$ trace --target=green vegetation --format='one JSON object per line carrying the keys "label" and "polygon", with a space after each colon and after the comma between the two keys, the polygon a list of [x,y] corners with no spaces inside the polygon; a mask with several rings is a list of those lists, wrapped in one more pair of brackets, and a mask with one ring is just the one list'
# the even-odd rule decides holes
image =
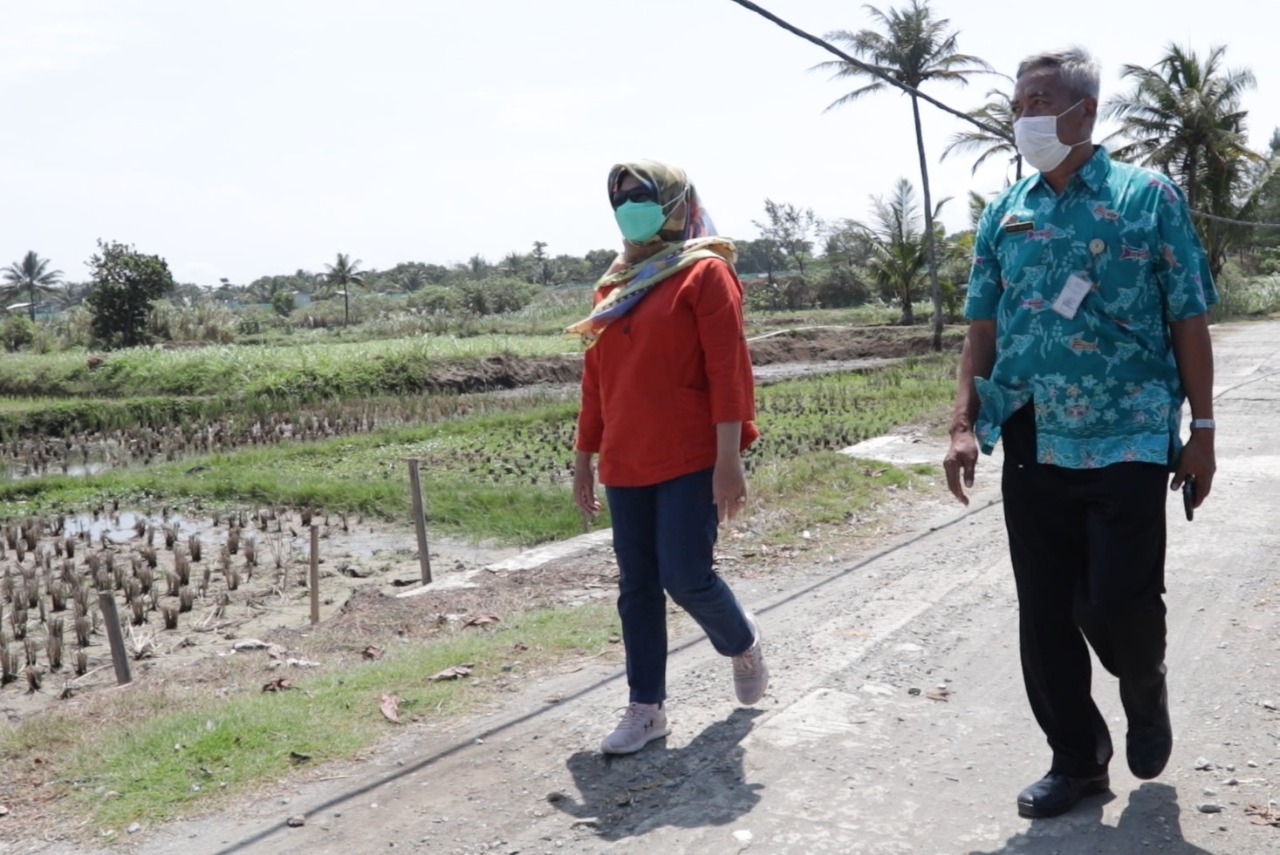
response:
{"label": "green vegetation", "polygon": [[[616,611],[609,604],[518,614],[493,629],[465,628],[422,649],[392,649],[383,660],[320,669],[279,691],[265,692],[246,675],[224,701],[199,693],[166,692],[143,709],[128,708],[134,701],[106,700],[97,720],[114,726],[80,727],[56,711],[0,732],[0,760],[20,756],[35,748],[76,757],[66,779],[76,782],[72,794],[98,827],[121,829],[134,821],[157,822],[174,818],[188,805],[240,795],[247,786],[285,774],[300,763],[315,764],[351,756],[378,741],[390,727],[378,709],[382,695],[395,695],[402,720],[417,716],[450,717],[464,714],[485,698],[513,662],[523,669],[542,669],[564,660],[594,655],[606,649],[618,631]],[[463,663],[474,667],[467,681],[430,681],[430,676]]]}
{"label": "green vegetation", "polygon": [[175,285],[167,264],[160,256],[141,254],[129,246],[116,242],[106,242],[99,240],[99,252],[91,257],[89,264],[92,271],[93,288],[85,301],[92,315],[91,328],[95,341],[107,347],[132,347],[150,342],[147,320],[154,302],[171,291]]}
{"label": "green vegetation", "polygon": [[28,302],[26,307],[29,320],[34,324],[36,317],[36,307],[41,296],[47,296],[54,292],[54,288],[62,282],[62,271],[49,269],[50,260],[40,258],[35,251],[28,251],[21,262],[15,262],[0,270],[0,275],[6,284],[0,287],[0,300],[7,304],[24,297]]}
{"label": "green vegetation", "polygon": [[[52,508],[117,499],[123,503],[212,503],[220,506],[287,505],[371,514],[403,520],[408,516],[409,500],[404,471],[406,458],[421,458],[424,491],[432,527],[454,534],[528,545],[580,533],[582,523],[568,496],[577,401],[554,403],[507,402],[514,409],[304,444],[287,444],[191,458],[178,463],[111,470],[90,478],[47,477],[0,484],[0,500],[29,500],[33,507]],[[953,358],[941,356],[909,361],[887,369],[781,382],[762,387],[758,392],[758,422],[764,437],[746,454],[748,468],[755,473],[817,452],[836,450],[900,425],[926,419],[945,407],[953,391]]]}
{"label": "green vegetation", "polygon": [[563,338],[491,335],[465,338],[438,336],[346,343],[313,343],[288,347],[236,346],[168,350],[141,348],[94,356],[79,352],[52,354],[17,354],[7,357],[0,381],[0,395],[36,397],[123,397],[164,395],[185,396],[293,396],[308,399],[424,391],[430,371],[449,361],[483,358],[497,354],[525,357],[558,355],[575,352],[573,343]]}

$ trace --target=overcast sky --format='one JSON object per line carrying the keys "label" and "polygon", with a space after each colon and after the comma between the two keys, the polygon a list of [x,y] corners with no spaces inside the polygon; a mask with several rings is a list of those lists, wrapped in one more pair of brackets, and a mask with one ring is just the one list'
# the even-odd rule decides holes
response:
{"label": "overcast sky", "polygon": [[[664,158],[687,168],[724,235],[752,238],[766,197],[811,208],[822,218],[864,217],[870,195],[887,195],[900,175],[919,183],[909,100],[888,91],[826,115],[823,108],[850,87],[807,69],[830,56],[728,0],[223,0],[217,4],[160,0],[0,0],[0,265],[34,249],[74,280],[82,280],[97,238],[123,241],[167,259],[178,281],[246,283],[261,275],[319,268],[341,250],[378,269],[404,261],[459,262],[478,252],[492,260],[542,239],[552,255],[612,246],[618,242],[603,183],[612,162],[639,157]],[[935,0],[933,10],[960,31],[960,47],[1010,75],[1026,53],[1079,43],[1102,61],[1104,96],[1130,87],[1119,79],[1122,64],[1151,65],[1171,41],[1200,51],[1225,43],[1228,65],[1252,68],[1259,87],[1246,97],[1253,146],[1263,148],[1280,118],[1280,57],[1269,27],[1256,25],[1256,2],[1081,0],[1068,4]],[[994,192],[1005,178],[1002,163],[971,176],[969,158],[937,159],[960,122],[925,105],[924,120],[935,197],[953,196],[943,220],[952,231],[967,227],[967,192]],[[846,0],[774,0],[764,6],[814,33],[870,26],[862,5]],[[961,109],[975,108],[1001,79],[985,76],[964,87],[935,84],[928,92]]]}

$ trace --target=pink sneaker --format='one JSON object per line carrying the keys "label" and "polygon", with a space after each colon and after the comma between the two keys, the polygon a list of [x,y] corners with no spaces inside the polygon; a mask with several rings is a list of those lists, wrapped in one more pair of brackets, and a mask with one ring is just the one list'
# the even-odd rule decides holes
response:
{"label": "pink sneaker", "polygon": [[651,741],[667,735],[670,730],[665,712],[659,704],[645,704],[632,702],[628,707],[621,720],[613,731],[601,743],[601,752],[608,754],[630,754],[638,751]]}
{"label": "pink sneaker", "polygon": [[764,660],[761,644],[762,637],[754,616],[747,614],[746,619],[754,634],[754,642],[750,648],[742,654],[732,657],[735,692],[738,700],[744,705],[753,705],[764,697],[768,684],[769,673]]}

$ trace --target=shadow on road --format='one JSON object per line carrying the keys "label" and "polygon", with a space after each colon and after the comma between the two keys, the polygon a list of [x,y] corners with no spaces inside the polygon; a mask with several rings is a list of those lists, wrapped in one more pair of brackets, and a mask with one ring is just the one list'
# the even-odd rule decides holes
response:
{"label": "shadow on road", "polygon": [[1115,828],[1102,823],[1104,799],[1088,800],[1063,817],[1034,821],[1029,829],[1012,837],[1000,848],[987,852],[971,851],[968,855],[1084,855],[1132,855],[1144,852],[1158,852],[1164,855],[1213,855],[1207,851],[1184,840],[1179,820],[1180,812],[1175,787],[1157,783],[1147,783],[1132,792]]}
{"label": "shadow on road", "polygon": [[659,827],[693,828],[725,825],[745,815],[758,803],[763,785],[746,783],[743,762],[745,750],[741,745],[761,711],[739,708],[725,721],[713,723],[683,748],[666,749],[666,739],[654,742],[633,756],[605,756],[596,751],[582,751],[571,755],[565,764],[573,776],[581,800],[562,794],[553,794],[551,801],[555,807],[593,828],[602,839],[615,841]]}

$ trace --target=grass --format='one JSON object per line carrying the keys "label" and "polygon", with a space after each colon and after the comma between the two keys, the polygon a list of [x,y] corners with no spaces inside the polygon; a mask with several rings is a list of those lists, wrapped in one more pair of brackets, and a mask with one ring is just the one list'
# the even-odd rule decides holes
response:
{"label": "grass", "polygon": [[52,354],[21,353],[5,355],[0,362],[0,395],[23,397],[99,397],[237,395],[248,397],[263,395],[315,398],[421,391],[429,371],[447,362],[479,359],[497,354],[525,357],[552,356],[575,352],[573,341],[557,336],[483,335],[465,338],[447,335],[342,343],[326,342],[284,346],[224,346],[170,350],[138,347],[98,357],[75,351]]}
{"label": "grass", "polygon": [[[279,504],[408,520],[410,507],[405,458],[421,458],[423,486],[431,528],[453,535],[527,546],[580,533],[583,524],[570,499],[572,448],[577,404],[540,402],[518,410],[380,431],[313,443],[263,447],[188,459],[180,463],[116,469],[81,479],[52,476],[0,484],[0,500],[29,502],[29,512],[75,508],[118,499],[122,505],[190,504],[237,508]],[[908,360],[890,368],[779,382],[758,391],[758,422],[764,437],[745,456],[752,478],[762,467],[844,447],[896,427],[926,419],[948,404],[954,390],[953,355]]]}
{"label": "grass", "polygon": [[[254,686],[239,688],[223,701],[203,696],[153,698],[150,708],[99,710],[100,723],[121,716],[114,726],[75,727],[65,714],[52,713],[17,725],[0,736],[0,758],[13,759],[38,748],[56,768],[77,805],[101,829],[121,829],[133,822],[160,822],[196,807],[209,807],[260,782],[284,775],[299,765],[350,758],[379,741],[391,728],[378,709],[382,694],[397,695],[401,718],[437,719],[464,715],[485,699],[506,665],[518,660],[524,668],[542,668],[603,651],[618,633],[617,616],[612,606],[590,605],[576,608],[518,614],[495,630],[469,628],[422,648],[393,650],[384,660],[334,668],[296,681],[294,690],[267,693]],[[469,680],[430,682],[429,676],[462,663],[475,667]],[[138,701],[133,696],[109,702],[118,708]]]}
{"label": "grass", "polygon": [[776,538],[808,527],[848,522],[872,511],[892,492],[915,489],[922,481],[935,475],[934,467],[920,466],[905,468],[877,465],[832,452],[820,452],[800,458],[773,463],[756,471],[751,482],[753,501],[765,506],[774,517],[769,534]]}
{"label": "grass", "polygon": [[892,326],[900,332],[928,335],[932,332],[929,321],[932,315],[932,304],[928,300],[912,304],[916,322],[912,327],[896,327],[902,316],[901,307],[888,305],[878,301],[870,301],[859,306],[846,308],[746,312],[748,335],[784,327],[822,325],[870,327]]}

